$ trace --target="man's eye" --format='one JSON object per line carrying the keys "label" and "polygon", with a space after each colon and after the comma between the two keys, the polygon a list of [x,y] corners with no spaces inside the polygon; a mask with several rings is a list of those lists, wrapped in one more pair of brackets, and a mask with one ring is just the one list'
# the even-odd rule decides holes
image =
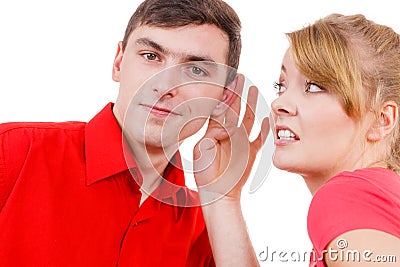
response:
{"label": "man's eye", "polygon": [[189,66],[184,66],[184,70],[187,76],[193,79],[197,80],[201,78],[202,79],[203,79],[209,76],[209,74],[207,70],[197,65],[187,65]]}
{"label": "man's eye", "polygon": [[191,72],[195,75],[199,76],[202,75],[206,75],[206,72],[201,69],[200,67],[196,66],[192,66],[191,68]]}
{"label": "man's eye", "polygon": [[320,86],[312,82],[306,82],[305,91],[307,93],[312,93],[324,91],[324,89]]}
{"label": "man's eye", "polygon": [[277,94],[280,94],[284,92],[285,90],[286,92],[286,88],[283,83],[279,83],[275,82],[274,85],[273,84],[275,91],[276,89]]}
{"label": "man's eye", "polygon": [[144,56],[146,60],[152,61],[159,60],[158,56],[156,54],[152,53],[146,53],[142,55]]}

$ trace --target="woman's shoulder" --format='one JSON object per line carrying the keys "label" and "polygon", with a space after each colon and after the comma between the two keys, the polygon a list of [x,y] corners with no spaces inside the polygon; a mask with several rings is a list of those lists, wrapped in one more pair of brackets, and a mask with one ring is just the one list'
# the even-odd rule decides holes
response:
{"label": "woman's shoulder", "polygon": [[356,193],[364,195],[377,194],[384,194],[383,197],[393,198],[396,200],[400,201],[400,175],[389,169],[376,167],[374,168],[369,168],[359,169],[352,171],[346,171],[339,173],[330,179],[316,191],[314,198],[318,199],[320,197],[333,194],[336,196],[348,193]]}
{"label": "woman's shoulder", "polygon": [[378,167],[369,168],[357,169],[353,171],[345,171],[341,172],[334,176],[325,183],[321,188],[328,187],[333,184],[344,184],[353,182],[357,181],[361,184],[369,184],[374,185],[379,187],[381,186],[385,187],[388,186],[392,187],[393,186],[400,186],[400,175],[390,169]]}
{"label": "woman's shoulder", "polygon": [[333,177],[317,190],[311,202],[308,215],[308,230],[314,246],[323,247],[328,244],[331,240],[340,234],[357,229],[373,229],[387,232],[396,236],[400,237],[400,176],[394,172],[390,170],[382,168],[367,168],[353,171],[342,172]]}

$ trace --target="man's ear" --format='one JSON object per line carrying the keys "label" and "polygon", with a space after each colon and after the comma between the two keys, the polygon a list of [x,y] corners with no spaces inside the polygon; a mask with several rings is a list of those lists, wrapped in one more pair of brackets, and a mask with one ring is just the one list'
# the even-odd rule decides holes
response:
{"label": "man's ear", "polygon": [[235,101],[238,97],[240,97],[243,90],[245,78],[242,74],[237,74],[231,83],[227,85],[224,89],[223,95],[221,100],[219,104],[217,105],[212,114],[214,116],[218,116],[220,115],[228,109]]}
{"label": "man's ear", "polygon": [[380,111],[378,120],[374,124],[369,130],[367,134],[367,140],[372,142],[376,142],[382,140],[392,132],[398,122],[399,118],[398,119],[399,114],[398,105],[393,101],[386,101],[382,106]]}
{"label": "man's ear", "polygon": [[119,42],[118,45],[117,52],[114,60],[112,72],[112,79],[117,82],[121,81],[120,80],[120,68],[123,56],[122,47],[122,42]]}

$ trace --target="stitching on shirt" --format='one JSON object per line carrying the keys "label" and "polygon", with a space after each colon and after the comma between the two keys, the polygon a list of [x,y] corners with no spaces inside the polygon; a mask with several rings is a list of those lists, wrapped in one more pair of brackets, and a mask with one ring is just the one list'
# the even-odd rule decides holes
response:
{"label": "stitching on shirt", "polygon": [[0,213],[5,203],[8,198],[9,193],[10,195],[11,190],[9,190],[8,194],[6,191],[7,167],[5,163],[5,154],[4,152],[5,148],[4,144],[2,144],[0,152],[1,152],[0,157]]}

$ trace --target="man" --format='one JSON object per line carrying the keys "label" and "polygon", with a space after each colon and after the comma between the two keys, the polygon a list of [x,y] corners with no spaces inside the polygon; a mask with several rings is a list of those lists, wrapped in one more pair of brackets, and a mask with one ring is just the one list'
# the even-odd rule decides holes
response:
{"label": "man", "polygon": [[[138,8],[129,21],[123,41],[119,43],[112,74],[113,79],[121,84],[116,104],[110,103],[88,123],[78,122],[54,123],[7,123],[0,126],[0,265],[5,266],[213,266],[214,262],[202,213],[196,194],[184,187],[183,173],[179,166],[179,154],[175,154],[179,143],[199,130],[209,116],[223,116],[224,110],[236,100],[233,90],[244,85],[237,79],[227,79],[227,88],[204,84],[165,88],[156,85],[140,89],[150,77],[171,67],[192,62],[200,62],[189,70],[195,75],[202,75],[201,62],[208,62],[226,65],[236,69],[238,65],[241,46],[239,17],[228,5],[220,0],[146,0]],[[190,100],[201,98],[208,99],[202,102]],[[171,190],[168,183],[175,185]],[[164,139],[164,133],[171,138]]]}

